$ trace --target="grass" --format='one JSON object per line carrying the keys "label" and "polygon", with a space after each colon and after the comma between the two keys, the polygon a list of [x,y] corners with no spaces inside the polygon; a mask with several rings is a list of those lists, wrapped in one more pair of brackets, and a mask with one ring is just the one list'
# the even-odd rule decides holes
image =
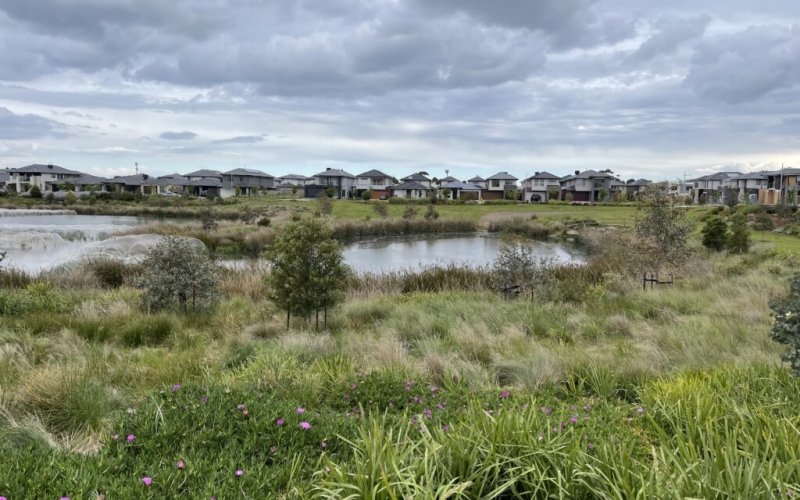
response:
{"label": "grass", "polygon": [[236,498],[552,498],[776,498],[776,492],[800,494],[800,470],[796,450],[800,444],[800,384],[778,362],[784,348],[769,341],[769,299],[782,293],[797,259],[762,243],[748,256],[731,256],[701,252],[677,273],[675,287],[646,292],[611,250],[585,268],[567,267],[559,271],[559,290],[553,301],[502,300],[490,270],[448,267],[351,278],[345,303],[331,311],[326,333],[296,318],[287,332],[284,314],[268,301],[261,265],[226,272],[222,286],[224,298],[215,308],[185,316],[148,315],[141,311],[140,291],[130,287],[128,270],[85,262],[71,272],[10,278],[0,294],[0,491],[6,498]]}

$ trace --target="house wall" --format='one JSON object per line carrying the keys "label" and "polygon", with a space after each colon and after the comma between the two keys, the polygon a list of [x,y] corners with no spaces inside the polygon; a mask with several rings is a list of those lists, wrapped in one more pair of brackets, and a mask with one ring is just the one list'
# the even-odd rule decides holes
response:
{"label": "house wall", "polygon": [[484,200],[500,200],[504,199],[504,191],[497,191],[487,190],[482,192],[482,196]]}

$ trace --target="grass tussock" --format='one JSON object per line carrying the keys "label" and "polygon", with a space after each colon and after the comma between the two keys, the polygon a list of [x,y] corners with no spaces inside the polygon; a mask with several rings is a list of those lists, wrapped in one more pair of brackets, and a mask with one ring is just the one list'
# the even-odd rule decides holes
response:
{"label": "grass tussock", "polygon": [[333,237],[338,240],[351,241],[371,237],[428,234],[446,234],[475,232],[478,228],[476,221],[462,218],[443,217],[436,219],[427,219],[423,218],[403,219],[395,218],[363,220],[340,219],[333,222]]}

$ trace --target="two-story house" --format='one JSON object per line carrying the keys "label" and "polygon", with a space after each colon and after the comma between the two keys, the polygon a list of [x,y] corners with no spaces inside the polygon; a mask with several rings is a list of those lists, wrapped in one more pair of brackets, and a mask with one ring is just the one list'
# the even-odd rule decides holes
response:
{"label": "two-story house", "polygon": [[390,197],[407,198],[414,198],[416,199],[430,197],[430,193],[433,189],[429,186],[415,181],[404,181],[402,183],[389,187]]}
{"label": "two-story house", "polygon": [[371,191],[372,195],[372,199],[378,199],[384,195],[389,196],[389,188],[392,184],[393,177],[378,170],[373,169],[362,173],[357,176],[355,188],[355,196],[361,196],[364,191]]}
{"label": "two-story house", "polygon": [[17,193],[27,192],[34,185],[38,187],[42,192],[58,190],[58,186],[70,183],[70,181],[80,177],[84,173],[71,170],[55,165],[32,164],[24,167],[9,170],[9,179],[6,186],[12,187]]}
{"label": "two-story house", "polygon": [[561,199],[579,202],[595,202],[607,200],[611,192],[611,182],[615,178],[607,173],[590,170],[584,171],[575,171],[574,175],[565,177],[560,180],[561,188]]}
{"label": "two-story house", "polygon": [[435,183],[434,183],[437,188],[442,189],[444,185],[450,183],[455,182],[459,182],[459,180],[451,176],[445,176],[447,177],[441,179],[437,179]]}
{"label": "two-story house", "polygon": [[635,199],[640,196],[644,194],[648,186],[652,185],[652,181],[645,179],[638,179],[626,184],[625,191],[628,199]]}
{"label": "two-story house", "polygon": [[306,197],[314,197],[312,193],[317,193],[321,190],[323,191],[331,187],[335,188],[335,193],[334,198],[345,198],[352,197],[354,193],[356,181],[356,177],[345,171],[337,169],[327,168],[326,170],[315,175],[316,185],[306,185]]}
{"label": "two-story house", "polygon": [[483,193],[483,198],[488,200],[493,199],[506,199],[508,191],[515,190],[519,190],[516,184],[518,178],[506,172],[500,172],[487,178],[488,187]]}
{"label": "two-story house", "polygon": [[421,173],[415,173],[401,179],[400,178],[401,182],[414,182],[424,186],[429,189],[433,188],[431,179],[425,175]]}
{"label": "two-story house", "polygon": [[478,187],[482,189],[486,189],[488,187],[487,185],[487,181],[481,177],[480,176],[476,176],[466,181],[469,183]]}
{"label": "two-story house", "polygon": [[75,192],[104,192],[107,190],[109,179],[88,174],[84,174],[80,176],[70,181],[70,182],[74,187]]}
{"label": "two-story house", "polygon": [[523,187],[524,191],[523,198],[524,202],[546,203],[549,201],[551,192],[555,192],[555,200],[560,192],[560,177],[545,171],[546,172],[537,172],[523,181]]}
{"label": "two-story house", "polygon": [[151,184],[155,187],[156,193],[161,194],[171,193],[176,194],[182,194],[190,181],[186,179],[183,175],[176,173],[160,176]]}
{"label": "two-story house", "polygon": [[274,180],[277,186],[282,184],[295,186],[302,187],[313,184],[316,180],[312,177],[308,177],[303,175],[297,174],[288,174]]}
{"label": "two-story house", "polygon": [[200,179],[211,178],[216,178],[222,181],[222,173],[219,171],[206,169],[202,169],[184,175],[184,178],[188,181],[192,181]]}
{"label": "two-story house", "polygon": [[236,196],[248,196],[263,195],[275,190],[274,181],[275,177],[255,169],[238,168],[223,173],[220,194],[221,198],[226,198]]}
{"label": "two-story house", "polygon": [[733,189],[737,191],[737,197],[746,199],[748,203],[756,203],[758,200],[758,195],[761,190],[766,188],[768,179],[766,171],[746,173],[735,177],[731,177],[723,181],[723,190],[728,189]]}
{"label": "two-story house", "polygon": [[116,192],[128,192],[132,193],[139,192],[143,194],[151,194],[156,191],[157,179],[151,177],[147,174],[137,174],[126,176],[116,176],[103,183],[109,187],[109,191]]}
{"label": "two-story house", "polygon": [[719,172],[700,177],[693,180],[693,185],[695,202],[699,202],[702,200],[708,203],[715,203],[720,201],[723,185],[726,179],[741,176],[740,172]]}
{"label": "two-story house", "polygon": [[800,184],[800,168],[785,168],[780,170],[768,172],[765,174],[767,178],[766,185],[763,189],[759,191],[759,203],[770,205],[779,204],[786,200],[788,195],[789,198],[793,198],[797,204],[797,191]]}

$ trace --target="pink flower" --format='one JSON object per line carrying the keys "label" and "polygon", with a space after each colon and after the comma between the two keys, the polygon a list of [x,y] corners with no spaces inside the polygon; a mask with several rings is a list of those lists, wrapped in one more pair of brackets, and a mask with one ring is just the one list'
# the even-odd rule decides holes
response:
{"label": "pink flower", "polygon": [[351,384],[351,389],[356,389],[357,385],[356,387],[356,384]]}
{"label": "pink flower", "polygon": [[436,392],[438,389],[438,387],[434,386],[432,386],[431,389],[432,392]]}
{"label": "pink flower", "polygon": [[112,439],[117,440],[119,439],[119,435],[118,434],[114,434],[112,437]]}
{"label": "pink flower", "polygon": [[245,408],[245,405],[243,404],[239,404],[237,407],[237,409],[241,410]]}
{"label": "pink flower", "polygon": [[275,446],[271,446],[269,451],[274,453],[277,449],[277,447]]}
{"label": "pink flower", "polygon": [[277,419],[276,423],[278,426],[282,426],[284,423],[285,422],[281,419]]}
{"label": "pink flower", "polygon": [[297,409],[297,413],[299,414],[303,414],[305,411],[305,409],[301,407]]}
{"label": "pink flower", "polygon": [[305,430],[309,429],[313,426],[307,422],[301,422],[300,425],[301,428]]}
{"label": "pink flower", "polygon": [[324,470],[325,470],[326,473],[330,473],[330,468],[326,466]]}
{"label": "pink flower", "polygon": [[143,476],[142,481],[145,485],[150,486],[152,482],[152,479],[149,477],[144,477]]}
{"label": "pink flower", "polygon": [[644,409],[640,407],[636,410],[638,414],[642,414],[644,413]]}
{"label": "pink flower", "polygon": [[127,441],[129,442],[133,442],[135,439],[135,435],[132,434],[127,436]]}
{"label": "pink flower", "polygon": [[241,477],[243,475],[243,471],[241,470],[237,470],[235,473],[235,474],[237,477]]}
{"label": "pink flower", "polygon": [[244,416],[247,416],[249,412],[247,411],[249,410],[243,410],[243,412],[242,412]]}
{"label": "pink flower", "polygon": [[201,398],[202,403],[207,403],[208,401],[208,397],[205,396]]}
{"label": "pink flower", "polygon": [[509,391],[504,391],[501,396],[501,397],[506,398],[509,396]]}
{"label": "pink flower", "polygon": [[593,449],[594,447],[593,443],[589,443],[588,446],[589,449]]}
{"label": "pink flower", "polygon": [[576,417],[573,417],[569,420],[573,423],[577,423],[577,421],[578,421]]}
{"label": "pink flower", "polygon": [[444,432],[448,432],[450,430],[449,427],[450,426],[444,426],[443,429]]}
{"label": "pink flower", "polygon": [[184,469],[185,464],[184,463],[183,461],[179,461],[178,463],[177,461],[177,468],[180,469]]}
{"label": "pink flower", "polygon": [[527,407],[527,405],[526,404],[522,404],[521,406],[521,410],[525,410]]}
{"label": "pink flower", "polygon": [[322,441],[320,445],[321,448],[326,448],[327,446],[326,442],[324,441]]}
{"label": "pink flower", "polygon": [[176,384],[172,387],[171,391],[174,392],[178,391],[180,388],[181,387],[180,384]]}

